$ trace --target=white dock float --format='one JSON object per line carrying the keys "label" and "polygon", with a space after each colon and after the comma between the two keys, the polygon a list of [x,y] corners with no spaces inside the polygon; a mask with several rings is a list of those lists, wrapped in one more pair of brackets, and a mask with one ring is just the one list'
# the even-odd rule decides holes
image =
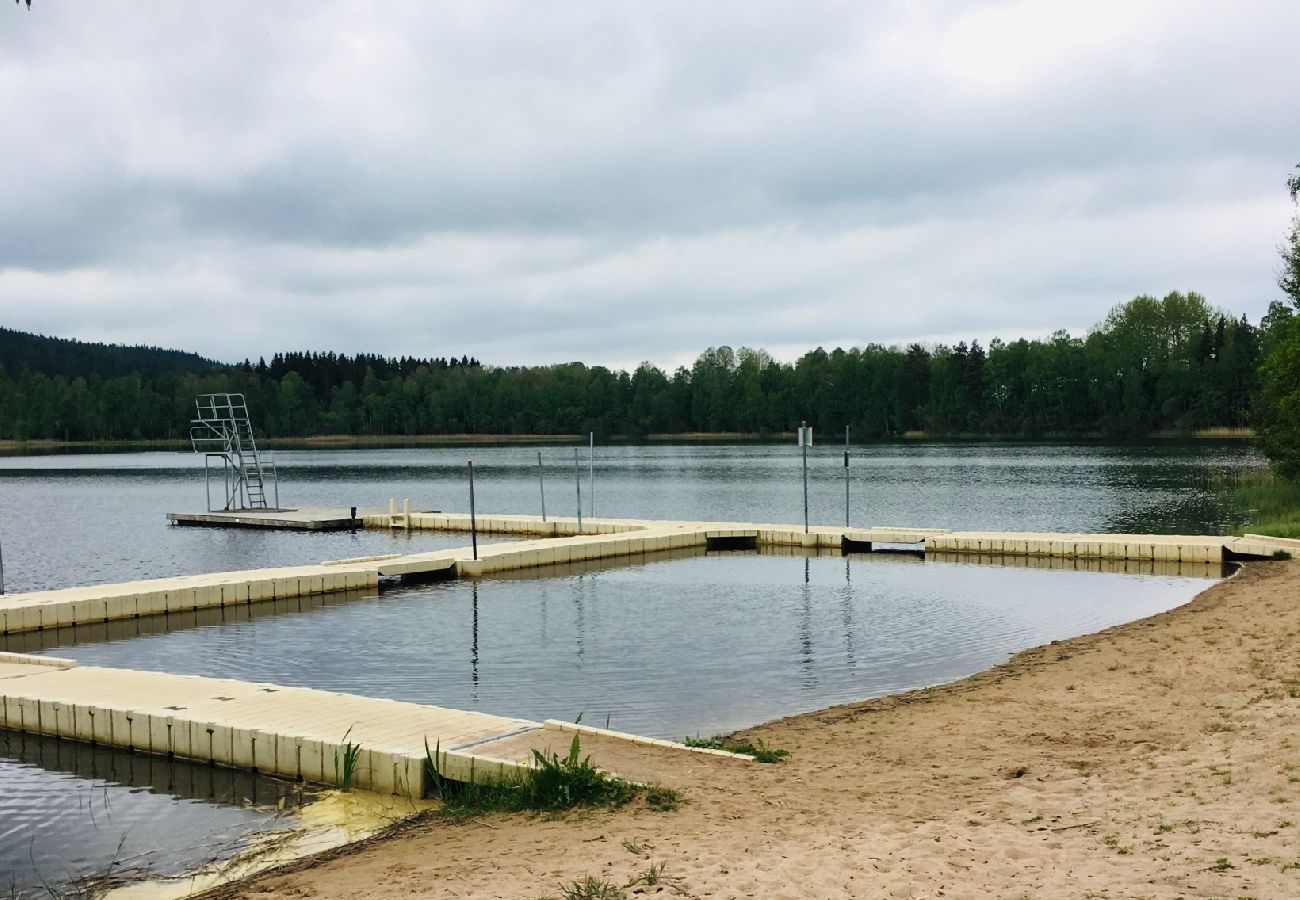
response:
{"label": "white dock float", "polygon": [[309,689],[209,678],[75,665],[72,661],[0,653],[0,727],[268,773],[324,784],[340,785],[347,744],[360,748],[350,782],[359,789],[421,797],[428,791],[425,744],[440,749],[440,770],[450,779],[487,781],[527,766],[527,759],[497,759],[473,753],[473,746],[542,728],[540,723],[472,712]]}
{"label": "white dock float", "polygon": [[[1266,558],[1277,550],[1300,552],[1297,542],[1253,535],[1247,537],[951,531],[890,526],[856,529],[828,526],[801,527],[781,524],[615,519],[584,519],[580,531],[576,519],[496,515],[478,517],[481,532],[529,536],[521,541],[480,545],[475,559],[469,547],[411,554],[391,554],[330,561],[313,565],[188,576],[0,596],[0,635],[347,590],[377,589],[381,578],[473,577],[544,566],[693,548],[734,549],[751,546],[798,547],[812,550],[868,549],[877,544],[905,544],[950,559],[955,555],[1102,559],[1216,564],[1231,558]],[[410,530],[469,531],[469,515],[411,512],[407,526]],[[388,515],[370,514],[363,519],[365,526],[388,528]],[[321,509],[312,512],[326,522],[339,510]]]}

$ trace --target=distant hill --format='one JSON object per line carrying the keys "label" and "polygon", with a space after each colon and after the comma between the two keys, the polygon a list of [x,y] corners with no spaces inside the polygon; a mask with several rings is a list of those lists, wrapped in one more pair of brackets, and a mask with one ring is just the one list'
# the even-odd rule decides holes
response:
{"label": "distant hill", "polygon": [[14,377],[27,370],[53,377],[62,375],[70,378],[95,375],[107,379],[135,373],[146,376],[177,372],[198,372],[225,367],[222,363],[188,352],[154,347],[82,342],[75,339],[53,337],[0,328],[0,365],[7,376]]}

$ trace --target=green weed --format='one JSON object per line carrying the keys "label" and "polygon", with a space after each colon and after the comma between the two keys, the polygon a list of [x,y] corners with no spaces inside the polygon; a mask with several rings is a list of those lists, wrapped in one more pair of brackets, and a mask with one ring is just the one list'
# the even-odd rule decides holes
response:
{"label": "green weed", "polygon": [[757,743],[750,741],[733,741],[721,737],[707,738],[694,738],[686,737],[683,742],[686,746],[696,748],[722,750],[728,752],[753,756],[759,763],[776,763],[789,756],[789,750],[769,748],[760,739]]}
{"label": "green weed", "polygon": [[343,736],[343,751],[341,759],[337,747],[334,752],[334,759],[335,779],[341,790],[346,792],[351,790],[362,748],[360,744],[354,744],[347,740],[352,730],[350,726]]}
{"label": "green weed", "polygon": [[[1241,531],[1263,534],[1278,537],[1300,537],[1300,484],[1283,478],[1268,470],[1262,470],[1244,475],[1232,483],[1232,496],[1237,505],[1249,511],[1248,522]],[[1281,551],[1285,556],[1274,555],[1275,559],[1289,558],[1291,554]]]}
{"label": "green weed", "polygon": [[471,815],[488,811],[557,811],[580,806],[624,805],[643,792],[649,801],[652,794],[670,793],[676,803],[676,793],[657,786],[644,787],[604,773],[581,753],[580,737],[575,734],[565,757],[534,751],[532,768],[491,783],[463,782],[446,778],[438,764],[441,757],[440,744],[432,752],[425,743],[426,755],[425,766],[432,796],[442,800],[445,813],[455,816]]}

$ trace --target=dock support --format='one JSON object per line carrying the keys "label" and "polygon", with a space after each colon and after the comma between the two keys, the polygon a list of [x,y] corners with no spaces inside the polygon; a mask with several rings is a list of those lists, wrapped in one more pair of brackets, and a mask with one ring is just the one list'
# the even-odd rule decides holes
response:
{"label": "dock support", "polygon": [[577,448],[574,448],[574,454],[575,480],[577,504],[577,529],[580,534],[583,530],[582,525],[581,482],[580,473],[579,452]]}
{"label": "dock support", "polygon": [[5,594],[4,579],[3,552],[2,544],[0,544],[0,595]]}
{"label": "dock support", "polygon": [[474,481],[474,466],[472,460],[468,460],[470,516],[473,560],[478,560],[476,515]]}
{"label": "dock support", "polygon": [[803,499],[805,534],[810,533],[809,524],[808,487],[807,462],[808,430],[806,420],[801,422],[799,435],[802,455]]}
{"label": "dock support", "polygon": [[544,484],[542,454],[539,450],[537,454],[538,460],[539,492],[541,503],[541,514],[543,523],[547,522],[545,503]]}
{"label": "dock support", "polygon": [[845,528],[850,527],[850,480],[849,457],[849,444],[850,426],[846,424],[845,431],[844,465],[845,485]]}
{"label": "dock support", "polygon": [[589,502],[590,516],[594,519],[594,432],[589,432]]}

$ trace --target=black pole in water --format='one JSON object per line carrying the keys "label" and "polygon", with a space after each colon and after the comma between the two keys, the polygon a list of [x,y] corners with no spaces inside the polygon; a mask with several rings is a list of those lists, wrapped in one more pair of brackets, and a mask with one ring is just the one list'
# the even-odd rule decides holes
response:
{"label": "black pole in water", "polygon": [[849,461],[849,426],[845,425],[845,434],[844,466],[845,478],[845,527],[848,528],[850,524],[850,484]]}
{"label": "black pole in water", "polygon": [[582,515],[581,492],[581,478],[579,456],[578,448],[574,447],[574,454],[575,478],[577,505],[577,529],[580,534],[582,531]]}
{"label": "black pole in water", "polygon": [[349,530],[355,532],[356,528],[356,517],[357,507],[355,506],[350,507]]}
{"label": "black pole in water", "polygon": [[803,497],[805,528],[805,534],[809,533],[808,488],[807,463],[807,448],[809,441],[808,429],[805,421],[802,421],[800,428],[800,443],[802,451],[803,483]]}
{"label": "black pole in water", "polygon": [[547,521],[545,504],[542,454],[539,450],[537,454],[538,460],[539,488],[541,503],[541,511],[543,524]]}
{"label": "black pole in water", "polygon": [[473,559],[478,560],[477,549],[477,534],[474,483],[474,469],[472,460],[468,460],[470,507],[471,530],[473,553]]}
{"label": "black pole in water", "polygon": [[0,595],[5,594],[4,581],[3,553],[2,546],[0,547]]}

